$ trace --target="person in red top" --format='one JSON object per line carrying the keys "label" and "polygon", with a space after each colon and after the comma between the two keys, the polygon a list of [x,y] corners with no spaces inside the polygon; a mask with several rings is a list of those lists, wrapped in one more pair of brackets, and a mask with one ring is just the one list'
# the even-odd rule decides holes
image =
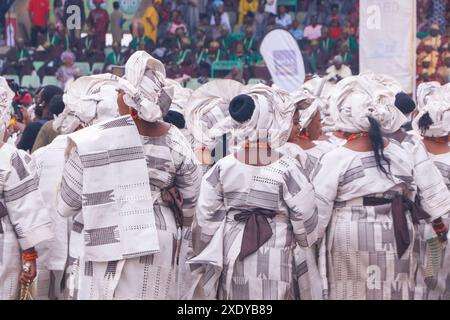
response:
{"label": "person in red top", "polygon": [[338,17],[334,17],[332,20],[331,24],[328,31],[329,37],[336,41],[340,39],[342,35],[342,30],[340,26],[339,19]]}
{"label": "person in red top", "polygon": [[32,26],[31,33],[31,45],[35,47],[38,45],[37,41],[37,37],[38,33],[45,34],[47,29],[47,24],[49,16],[49,0],[30,0],[28,7],[29,16],[31,21]]}
{"label": "person in red top", "polygon": [[105,37],[108,29],[109,23],[109,15],[107,11],[101,8],[101,4],[105,1],[103,0],[94,0],[93,2],[95,5],[95,9],[91,11],[88,17],[87,22],[90,28],[94,30],[95,34],[94,33],[93,45],[96,51],[104,51],[105,45]]}

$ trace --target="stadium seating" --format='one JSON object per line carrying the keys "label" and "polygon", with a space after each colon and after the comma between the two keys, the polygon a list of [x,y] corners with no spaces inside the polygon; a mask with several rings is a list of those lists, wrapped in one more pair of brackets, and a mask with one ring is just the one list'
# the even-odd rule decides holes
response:
{"label": "stadium seating", "polygon": [[214,78],[214,75],[216,71],[229,71],[236,67],[239,68],[242,73],[243,69],[243,64],[239,61],[235,61],[227,60],[225,61],[216,61],[212,63],[211,70],[211,78]]}
{"label": "stadium seating", "polygon": [[33,88],[35,89],[40,87],[41,86],[41,82],[39,76],[35,75],[24,75],[21,82],[21,86],[24,87],[29,88]]}
{"label": "stadium seating", "polygon": [[44,76],[42,83],[43,86],[48,85],[58,85],[58,82],[55,76]]}
{"label": "stadium seating", "polygon": [[92,68],[90,72],[93,73],[94,70],[98,69],[102,72],[103,72],[104,64],[105,63],[99,62],[95,62],[92,66]]}
{"label": "stadium seating", "polygon": [[91,71],[91,69],[89,63],[85,62],[77,62],[74,64],[76,68],[77,67],[78,67],[83,75],[90,75]]}
{"label": "stadium seating", "polygon": [[4,78],[8,80],[10,79],[14,80],[17,84],[20,84],[20,81],[19,76],[15,75],[3,75]]}

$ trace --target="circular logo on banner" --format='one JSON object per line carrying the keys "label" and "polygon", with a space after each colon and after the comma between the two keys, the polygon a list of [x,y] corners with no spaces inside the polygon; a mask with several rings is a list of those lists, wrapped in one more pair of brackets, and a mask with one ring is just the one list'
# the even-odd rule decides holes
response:
{"label": "circular logo on banner", "polygon": [[137,11],[140,4],[141,0],[120,0],[120,8],[123,13],[129,15],[135,14]]}

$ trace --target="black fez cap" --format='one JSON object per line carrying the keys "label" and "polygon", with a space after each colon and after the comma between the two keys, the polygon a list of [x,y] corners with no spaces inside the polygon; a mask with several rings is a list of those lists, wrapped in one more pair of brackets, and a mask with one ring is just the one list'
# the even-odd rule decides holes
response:
{"label": "black fez cap", "polygon": [[396,95],[395,100],[395,106],[404,114],[408,114],[415,110],[416,106],[414,101],[413,100],[410,96],[403,92],[400,92]]}
{"label": "black fez cap", "polygon": [[174,125],[178,128],[180,129],[184,129],[185,127],[185,119],[183,115],[177,111],[169,110],[167,114],[164,116],[163,120],[168,123],[170,123]]}
{"label": "black fez cap", "polygon": [[239,123],[243,123],[251,119],[252,116],[255,109],[255,104],[253,99],[248,95],[242,94],[237,96],[232,99],[229,105],[229,112],[232,118]]}

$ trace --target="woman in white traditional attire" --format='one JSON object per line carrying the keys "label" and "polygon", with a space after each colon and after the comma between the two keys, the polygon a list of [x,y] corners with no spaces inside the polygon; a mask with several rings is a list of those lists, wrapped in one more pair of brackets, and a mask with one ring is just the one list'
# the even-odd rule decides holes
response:
{"label": "woman in white traditional attire", "polygon": [[[10,123],[11,115],[11,105],[14,94],[3,77],[0,77],[0,137],[2,137],[0,144],[0,190],[1,194],[0,199],[0,300],[19,299],[19,283],[28,284],[36,277],[36,260],[39,256],[34,248],[36,245],[53,237],[50,221],[44,208],[44,204],[38,190],[38,186],[33,173],[29,166],[31,158],[10,145],[3,142],[6,130]],[[27,265],[28,270],[22,270],[22,265]]]}
{"label": "woman in white traditional attire", "polygon": [[336,129],[342,132],[347,139],[347,144],[324,155],[320,161],[317,173],[313,179],[313,183],[318,201],[319,219],[319,233],[327,229],[325,242],[326,270],[329,294],[330,299],[411,299],[414,288],[414,278],[417,267],[417,262],[413,253],[415,229],[412,223],[430,217],[413,203],[416,192],[413,176],[414,164],[408,153],[398,144],[383,138],[382,133],[392,132],[405,122],[405,118],[395,106],[390,94],[365,77],[356,76],[345,79],[338,83],[331,99],[332,109],[336,111],[335,118]]}
{"label": "woman in white traditional attire", "polygon": [[[450,149],[449,145],[450,137],[450,85],[441,86],[437,83],[424,83],[419,86],[419,113],[415,118],[412,124],[414,130],[422,135],[424,144],[432,160],[442,175],[442,179],[450,191]],[[427,232],[426,226],[421,226],[420,230],[421,234],[421,241],[420,246],[421,250],[420,261],[421,268],[418,273],[417,280],[416,299],[439,300],[450,300],[450,251],[447,245],[443,244],[436,236],[433,232]],[[441,233],[444,239],[448,231],[448,227],[450,220],[450,209],[442,218],[443,221],[438,221],[434,223],[434,228],[437,233]]]}
{"label": "woman in white traditional attire", "polygon": [[289,95],[260,84],[251,88],[247,88],[230,102],[228,120],[238,147],[235,152],[218,161],[203,179],[192,232],[194,258],[187,260],[193,273],[197,278],[197,282],[192,286],[191,299],[292,299],[296,298],[297,283],[294,278],[293,261],[293,250],[296,244],[305,247],[313,246],[317,239],[317,213],[311,184],[297,161],[292,158],[278,153],[274,150],[288,140],[294,108],[289,102]]}
{"label": "woman in white traditional attire", "polygon": [[[56,210],[56,197],[61,182],[65,160],[65,152],[67,145],[67,135],[85,127],[105,120],[114,118],[118,116],[117,93],[119,78],[110,74],[103,74],[79,78],[66,88],[66,92],[63,96],[65,107],[63,111],[54,122],[54,130],[60,134],[51,144],[35,151],[32,155],[33,163],[36,168],[36,175],[39,182],[39,190],[44,200],[45,206],[52,221],[52,228],[55,234],[55,239],[41,243],[37,248],[41,256],[37,277],[38,291],[38,299],[62,299],[65,292],[67,298],[75,298],[70,292],[74,293],[76,289],[71,287],[73,279],[79,275],[72,273],[78,269],[74,267],[74,263],[79,257],[75,252],[80,245],[77,241],[76,229],[71,231],[72,225],[70,219],[59,215]],[[62,283],[65,268],[67,271],[65,278],[69,287]],[[72,233],[72,240],[69,248],[69,233]],[[73,218],[78,222],[78,217]],[[66,267],[69,256],[69,263]]]}
{"label": "woman in white traditional attire", "polygon": [[[177,294],[178,259],[183,260],[180,256],[180,248],[189,238],[191,224],[201,179],[201,170],[186,139],[178,129],[162,121],[171,104],[172,89],[165,82],[165,69],[161,62],[141,50],[132,55],[125,65],[125,79],[121,79],[117,102],[121,117],[111,121],[92,126],[71,135],[78,148],[70,154],[63,176],[67,187],[62,187],[60,212],[68,217],[82,212],[81,220],[77,227],[85,237],[79,264],[80,270],[78,299],[175,299]],[[120,148],[106,150],[107,158],[98,152],[83,154],[88,146],[94,150],[86,133],[94,130],[104,135],[101,144],[121,142]],[[120,178],[106,176],[103,172],[109,167],[117,169],[107,171]],[[93,181],[88,177],[99,179],[100,183]],[[108,136],[115,140],[108,141]],[[103,189],[97,191],[96,186]]]}
{"label": "woman in white traditional attire", "polygon": [[219,79],[208,82],[197,89],[190,96],[189,101],[185,109],[186,126],[192,135],[194,140],[193,148],[197,157],[202,164],[204,172],[210,169],[216,162],[230,153],[229,142],[229,133],[231,129],[229,122],[229,114],[228,107],[231,99],[244,90],[245,86],[234,80]]}
{"label": "woman in white traditional attire", "polygon": [[319,159],[326,153],[334,149],[333,145],[327,142],[318,140],[322,134],[321,125],[320,100],[315,98],[307,93],[303,92],[296,92],[292,98],[292,102],[295,106],[296,110],[292,119],[292,129],[287,143],[280,148],[280,152],[288,155],[299,160],[309,177],[311,175]]}
{"label": "woman in white traditional attire", "polygon": [[172,124],[176,126],[183,134],[193,148],[194,143],[194,139],[190,131],[186,126],[185,113],[186,105],[187,105],[193,91],[192,89],[182,87],[180,83],[174,80],[170,79],[166,79],[166,83],[170,84],[174,89],[174,94],[171,105],[168,112],[164,118],[164,121]]}

